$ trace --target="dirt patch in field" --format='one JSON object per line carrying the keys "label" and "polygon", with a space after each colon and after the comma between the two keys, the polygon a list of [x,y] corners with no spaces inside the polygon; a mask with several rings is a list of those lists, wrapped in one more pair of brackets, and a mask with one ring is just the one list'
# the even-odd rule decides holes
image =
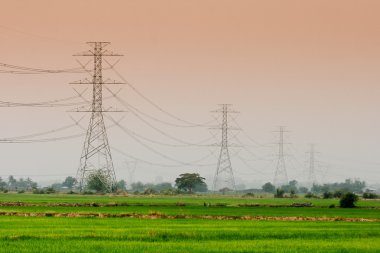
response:
{"label": "dirt patch in field", "polygon": [[144,214],[124,213],[113,214],[95,213],[65,213],[43,212],[0,212],[0,216],[8,216],[31,217],[57,217],[88,218],[128,218],[151,219],[197,219],[220,220],[241,220],[264,221],[329,221],[334,222],[338,221],[351,222],[380,222],[380,219],[354,218],[330,217],[304,217],[298,216],[284,217],[276,216],[278,217],[264,216],[207,216],[185,215],[167,215],[159,213]]}

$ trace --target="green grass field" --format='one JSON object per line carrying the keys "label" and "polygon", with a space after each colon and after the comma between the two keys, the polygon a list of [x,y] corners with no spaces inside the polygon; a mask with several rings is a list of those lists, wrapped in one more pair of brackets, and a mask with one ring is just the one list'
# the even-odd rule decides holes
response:
{"label": "green grass field", "polygon": [[380,209],[375,209],[357,208],[353,209],[329,208],[304,208],[276,207],[278,208],[268,207],[216,207],[190,206],[131,206],[109,207],[56,207],[34,206],[30,207],[18,206],[7,206],[5,207],[0,207],[0,212],[24,212],[47,213],[92,213],[115,214],[119,213],[128,214],[143,214],[158,213],[166,215],[187,215],[200,216],[204,215],[217,216],[272,216],[287,217],[291,216],[310,217],[331,217],[354,218],[363,218],[380,219]]}
{"label": "green grass field", "polygon": [[[39,204],[54,203],[118,203],[141,204],[169,204],[184,203],[188,205],[203,205],[204,202],[214,204],[221,203],[225,203],[229,205],[235,205],[247,203],[254,203],[266,205],[287,205],[296,202],[309,202],[316,206],[322,206],[326,207],[332,204],[339,205],[339,201],[336,199],[317,199],[297,198],[293,199],[289,198],[278,198],[276,199],[272,197],[261,198],[257,197],[253,198],[246,198],[239,196],[234,197],[232,196],[225,197],[221,196],[207,196],[203,195],[199,196],[196,195],[192,196],[188,195],[172,196],[115,196],[111,195],[109,196],[79,195],[53,195],[45,194],[47,195],[24,194],[0,194],[0,202],[10,201],[15,202],[19,201]],[[362,200],[358,202],[358,206],[363,207],[380,207],[380,200]]]}
{"label": "green grass field", "polygon": [[[173,219],[152,217],[148,218],[50,217],[40,217],[0,216],[0,252],[380,252],[380,210],[378,201],[359,201],[361,208],[347,209],[327,207],[332,204],[338,205],[338,200],[306,199],[272,199],[228,197],[188,196],[156,196],[148,197],[144,196],[126,197],[62,195],[1,194],[0,205],[8,202],[11,206],[0,206],[0,212],[43,213],[103,213],[107,214],[134,213],[140,214],[159,213],[170,215],[193,215],[194,217]],[[230,217],[253,216],[290,217],[322,217],[363,218],[375,219],[374,222],[261,220],[227,220],[214,218],[206,219],[195,217],[203,215]],[[49,206],[64,203],[104,203],[128,203],[128,206]],[[312,202],[316,207],[272,207],[276,205],[289,205],[294,202]],[[238,205],[252,203],[261,204],[264,206],[246,207]],[[18,206],[9,202],[20,202],[35,206]],[[213,204],[209,207],[204,207],[204,202]],[[226,205],[215,206],[218,202]],[[178,207],[177,203],[186,204]]]}

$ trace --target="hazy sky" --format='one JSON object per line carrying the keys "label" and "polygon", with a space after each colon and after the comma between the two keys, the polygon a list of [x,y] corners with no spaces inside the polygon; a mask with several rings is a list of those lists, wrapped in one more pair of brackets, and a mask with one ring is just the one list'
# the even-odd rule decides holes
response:
{"label": "hazy sky", "polygon": [[[276,127],[283,124],[290,131],[287,135],[287,166],[289,177],[305,181],[308,143],[316,143],[318,166],[323,173],[317,173],[319,178],[329,181],[356,177],[372,182],[380,182],[380,121],[379,117],[380,79],[380,1],[320,0],[316,1],[270,0],[255,1],[197,0],[189,1],[150,0],[122,1],[72,0],[60,1],[50,0],[18,1],[2,0],[0,20],[0,62],[9,64],[48,69],[79,67],[73,54],[87,50],[86,41],[111,41],[111,50],[125,54],[116,68],[122,75],[146,96],[171,113],[193,122],[205,122],[213,118],[211,112],[221,103],[231,103],[240,113],[236,120],[249,136],[263,144],[276,143]],[[30,177],[43,181],[76,174],[84,137],[76,139],[51,143],[29,144],[0,144],[0,175],[5,176],[11,174]],[[0,73],[0,101],[28,102],[52,100],[76,95],[69,82],[85,78],[84,74],[16,75]],[[72,123],[70,116],[79,119],[81,114],[68,112],[71,108],[14,108],[2,107],[1,111],[0,138],[25,135],[55,129]],[[247,147],[232,149],[232,161],[238,182],[249,184],[273,180],[276,148],[258,148],[242,133],[237,136]],[[153,166],[139,161],[135,175],[136,180],[153,181],[159,176],[164,180],[171,180],[184,171],[198,171],[210,180],[215,172],[216,166],[167,167]],[[177,164],[152,152],[114,127],[108,130],[111,145],[143,160],[168,165]],[[144,141],[147,145],[166,155],[185,162],[198,160],[217,150],[213,147],[164,147]],[[147,138],[171,144],[178,144],[148,126],[130,113],[112,115],[116,120],[124,116],[123,125]],[[177,138],[190,142],[197,142],[210,136],[209,128],[182,128],[171,127],[146,119],[157,128]],[[120,94],[122,98],[145,113],[171,123],[182,124],[158,111],[126,86]],[[118,178],[129,178],[124,161],[131,160],[114,152],[115,167]],[[65,136],[83,132],[79,127],[47,136]],[[216,163],[217,158],[213,156],[199,163],[205,164]],[[110,99],[105,104],[122,108],[118,101]],[[109,69],[103,76],[116,77]],[[86,127],[89,121],[87,117],[80,123]]]}

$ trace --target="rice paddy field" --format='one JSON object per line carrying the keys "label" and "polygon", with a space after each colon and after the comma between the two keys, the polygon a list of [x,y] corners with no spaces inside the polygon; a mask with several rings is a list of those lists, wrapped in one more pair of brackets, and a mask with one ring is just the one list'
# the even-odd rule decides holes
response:
{"label": "rice paddy field", "polygon": [[380,200],[359,200],[357,208],[347,209],[339,208],[339,201],[335,199],[275,199],[269,196],[260,198],[200,196],[103,196],[59,195],[7,194],[0,194],[0,252],[380,252]]}

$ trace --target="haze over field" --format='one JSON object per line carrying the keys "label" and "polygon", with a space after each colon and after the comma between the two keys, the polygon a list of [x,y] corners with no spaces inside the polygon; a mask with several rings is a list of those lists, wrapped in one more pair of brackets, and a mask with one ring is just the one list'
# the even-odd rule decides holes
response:
{"label": "haze over field", "polygon": [[[216,115],[209,112],[218,108],[217,104],[228,103],[241,112],[230,125],[241,127],[246,133],[231,132],[231,142],[245,147],[231,148],[232,162],[237,182],[252,186],[261,186],[263,182],[274,180],[277,134],[278,126],[286,126],[290,132],[286,134],[287,171],[290,179],[305,180],[306,176],[309,143],[316,143],[318,167],[318,180],[327,182],[358,177],[371,183],[380,183],[380,133],[379,103],[380,93],[380,2],[375,0],[296,1],[291,0],[247,1],[218,0],[104,1],[50,1],[46,0],[24,1],[3,0],[0,18],[0,63],[46,69],[62,69],[80,67],[75,59],[86,60],[72,55],[87,50],[86,41],[111,41],[110,50],[124,54],[116,68],[122,76],[147,97],[169,112],[187,121],[200,123],[212,120]],[[156,144],[140,138],[131,138],[117,127],[111,127],[108,132],[111,146],[141,160],[137,165],[135,180],[148,181],[171,181],[182,172],[198,172],[207,178],[210,183],[215,172],[218,150],[215,146],[197,146],[173,147]],[[0,143],[0,176],[29,176],[38,181],[60,180],[69,175],[75,175],[85,136],[73,139],[43,143],[15,144]],[[68,83],[88,77],[85,73],[29,75],[0,73],[0,101],[11,101],[25,103],[60,99],[77,95],[71,86],[82,92],[86,86],[73,86]],[[25,107],[1,107],[0,139],[26,135],[56,129],[73,123],[70,116],[78,120],[84,114],[70,112],[75,106],[47,108]],[[204,127],[173,127],[143,117],[149,124],[143,122],[131,112],[111,114],[116,121],[122,118],[121,125],[148,139],[171,145],[182,144],[161,134],[155,128],[185,142],[196,143],[215,135],[207,144],[219,143],[218,131],[210,129],[217,121]],[[187,124],[170,117],[148,103],[126,85],[118,95],[142,112],[169,123],[182,126]],[[117,178],[129,179],[126,161],[134,160],[112,151]],[[47,137],[58,137],[84,133],[80,127],[52,134]],[[105,105],[125,109],[117,99],[105,99]],[[103,76],[120,81],[120,76],[106,69]],[[84,127],[88,127],[88,115],[79,122]],[[172,160],[179,160],[192,165],[185,166]],[[89,88],[84,94],[90,100],[91,93]],[[103,96],[110,97],[106,89]],[[265,146],[256,145],[251,139]],[[112,120],[105,123],[112,126]]]}

